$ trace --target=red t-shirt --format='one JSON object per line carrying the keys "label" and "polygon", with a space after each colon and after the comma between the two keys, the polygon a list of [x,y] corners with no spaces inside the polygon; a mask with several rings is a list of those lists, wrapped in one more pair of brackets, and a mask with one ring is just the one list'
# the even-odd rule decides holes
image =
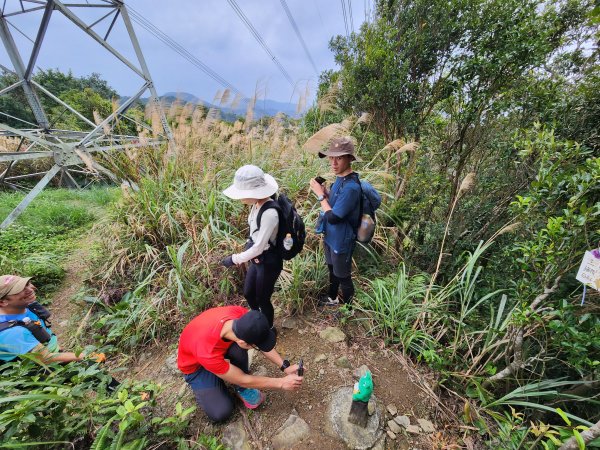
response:
{"label": "red t-shirt", "polygon": [[184,329],[180,337],[178,352],[178,368],[185,374],[190,374],[202,367],[215,374],[225,374],[229,369],[229,362],[223,357],[233,342],[223,340],[220,335],[224,323],[229,320],[236,319],[247,313],[249,309],[239,306],[225,306],[208,309],[193,319]]}

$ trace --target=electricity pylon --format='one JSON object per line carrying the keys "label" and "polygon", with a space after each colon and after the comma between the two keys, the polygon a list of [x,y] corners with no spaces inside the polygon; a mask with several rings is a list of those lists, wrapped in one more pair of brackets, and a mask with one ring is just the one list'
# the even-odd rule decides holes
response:
{"label": "electricity pylon", "polygon": [[[80,187],[72,174],[81,173],[103,174],[116,181],[116,176],[92,157],[94,153],[168,143],[171,155],[175,150],[174,141],[125,5],[123,0],[90,0],[69,2],[57,0],[4,0],[0,8],[0,37],[10,61],[0,63],[0,69],[18,79],[15,83],[0,90],[0,95],[6,95],[20,88],[24,93],[36,124],[8,114],[0,110],[0,136],[13,137],[18,141],[17,152],[0,152],[0,163],[9,163],[0,173],[0,186],[16,189],[18,180],[43,176],[17,206],[0,224],[0,228],[7,228],[56,175],[60,175],[62,183],[72,187]],[[140,78],[142,85],[136,93],[120,104],[112,114],[102,120],[94,121],[31,78],[53,14],[59,13],[103,47],[132,73]],[[148,90],[150,94],[150,107],[153,114],[159,117],[163,132],[159,136],[141,140],[139,136],[125,135],[113,133],[114,127],[119,120],[133,120],[124,113]],[[13,37],[13,31],[26,35],[10,21],[13,16],[43,11],[31,52],[25,52],[17,46]],[[86,130],[65,130],[53,128],[40,101],[43,94],[85,123]],[[123,23],[137,59],[137,65],[127,58],[108,42],[115,25],[119,20]],[[32,160],[44,157],[54,162],[48,171],[12,176],[9,172],[18,161]],[[105,14],[88,24],[82,17],[83,10],[92,8]],[[6,124],[8,118],[25,126],[18,128]],[[136,122],[138,126],[151,130],[147,125]]]}

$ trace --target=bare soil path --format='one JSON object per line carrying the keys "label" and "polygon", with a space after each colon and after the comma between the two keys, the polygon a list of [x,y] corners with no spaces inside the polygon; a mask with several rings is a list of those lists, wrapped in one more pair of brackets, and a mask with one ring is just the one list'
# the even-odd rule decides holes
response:
{"label": "bare soil path", "polygon": [[[342,326],[330,311],[314,310],[293,318],[276,317],[276,325],[279,330],[277,349],[285,357],[294,363],[303,358],[306,368],[304,387],[297,393],[273,391],[267,393],[267,400],[255,411],[245,410],[241,402],[235,415],[226,424],[212,425],[201,411],[196,411],[190,432],[192,440],[197,434],[221,435],[227,426],[241,418],[247,433],[251,449],[271,449],[271,439],[294,410],[310,426],[310,436],[292,448],[346,449],[344,442],[325,433],[325,426],[329,395],[342,386],[352,386],[355,381],[352,371],[366,364],[373,374],[374,394],[385,411],[389,404],[398,408],[398,415],[408,415],[413,423],[418,418],[434,419],[434,403],[428,381],[396,351],[385,348],[382,341],[366,337],[364,329],[353,321]],[[118,378],[128,377],[160,383],[164,389],[157,399],[158,407],[167,415],[172,415],[176,402],[182,402],[186,407],[194,404],[193,396],[176,367],[175,360],[177,341],[162,342],[129,356]],[[72,319],[86,314],[79,304],[72,301],[83,285],[89,265],[90,249],[94,242],[93,233],[87,233],[69,257],[66,266],[66,276],[61,288],[54,295],[51,307],[53,314],[53,328],[64,346],[77,331],[79,324]],[[443,431],[434,434],[406,435],[401,433],[394,439],[386,438],[385,449],[401,449],[458,448],[439,446],[440,442],[448,442],[449,438]],[[251,370],[267,376],[279,377],[282,373],[258,353],[253,358]],[[338,343],[329,343],[320,337],[319,332],[330,326],[338,326],[346,333],[346,340]],[[393,417],[386,415],[384,424]]]}

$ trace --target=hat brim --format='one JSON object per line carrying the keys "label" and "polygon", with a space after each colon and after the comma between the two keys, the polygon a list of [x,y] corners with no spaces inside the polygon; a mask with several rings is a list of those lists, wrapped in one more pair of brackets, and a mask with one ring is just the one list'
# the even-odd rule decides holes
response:
{"label": "hat brim", "polygon": [[271,175],[264,173],[266,185],[259,188],[247,190],[243,190],[236,188],[233,184],[223,191],[223,194],[230,198],[237,200],[248,198],[262,199],[270,197],[278,191],[278,184],[274,178]]}
{"label": "hat brim", "polygon": [[330,156],[338,156],[349,155],[353,157],[353,161],[360,162],[362,162],[362,159],[361,159],[357,156],[351,153],[343,152],[342,153],[338,152],[333,152],[328,151],[324,152],[319,152],[318,155],[320,158],[324,158]]}
{"label": "hat brim", "polygon": [[31,278],[32,277],[27,277],[25,278],[19,277],[19,281],[17,281],[17,282],[6,295],[14,295],[19,293],[23,291]]}

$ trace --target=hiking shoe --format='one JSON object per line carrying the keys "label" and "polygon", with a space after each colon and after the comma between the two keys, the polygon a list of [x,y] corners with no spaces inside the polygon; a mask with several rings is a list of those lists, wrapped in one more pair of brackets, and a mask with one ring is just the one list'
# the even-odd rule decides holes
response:
{"label": "hiking shoe", "polygon": [[318,306],[323,306],[321,307],[330,306],[336,306],[340,304],[339,296],[334,299],[328,296],[323,296],[325,297],[321,297],[318,301]]}
{"label": "hiking shoe", "polygon": [[237,387],[236,386],[235,391],[238,396],[242,401],[246,407],[250,409],[254,409],[258,407],[265,399],[265,394],[257,389]]}

